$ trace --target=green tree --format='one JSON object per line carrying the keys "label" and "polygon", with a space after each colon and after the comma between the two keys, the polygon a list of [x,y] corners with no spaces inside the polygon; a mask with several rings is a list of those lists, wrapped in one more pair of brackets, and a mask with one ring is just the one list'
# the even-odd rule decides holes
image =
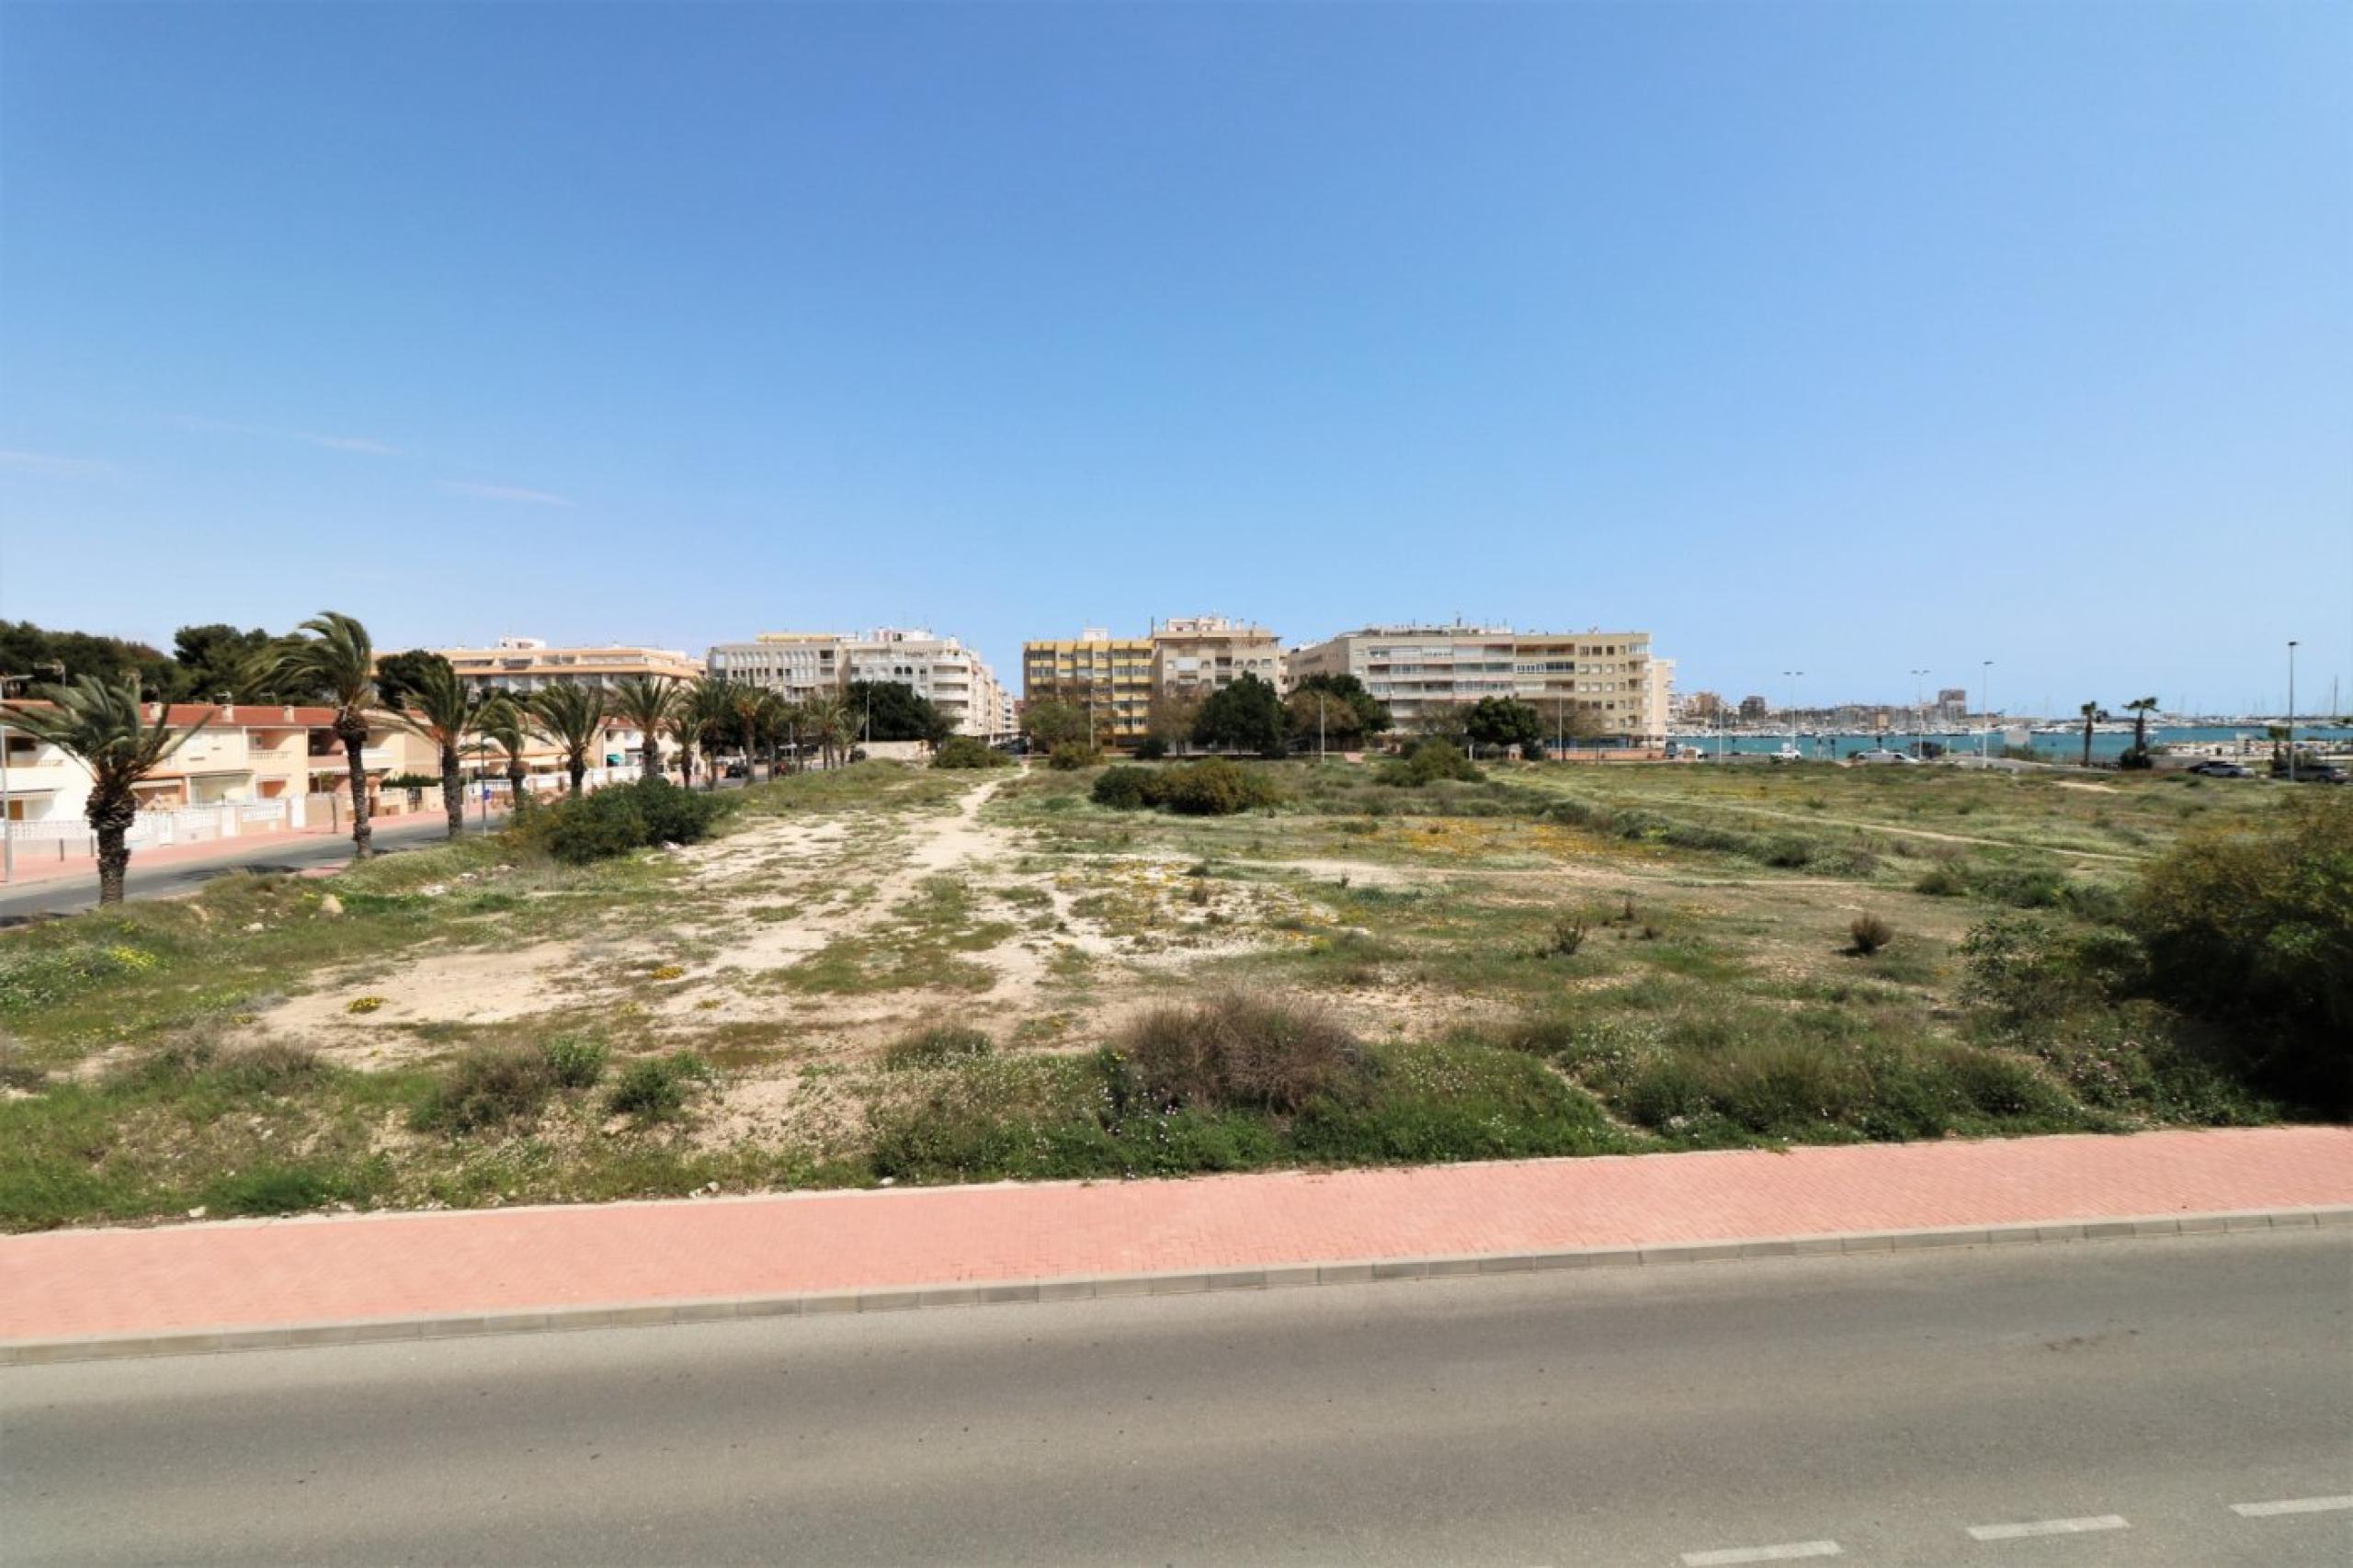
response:
{"label": "green tree", "polygon": [[395,723],[432,744],[437,750],[449,838],[455,839],[462,831],[464,799],[460,776],[461,748],[481,722],[485,699],[458,675],[447,660],[438,658],[416,666],[412,684],[404,689],[404,703],[390,714]]}
{"label": "green tree", "polygon": [[1062,744],[1091,744],[1089,717],[1085,708],[1077,702],[1060,698],[1048,698],[1029,703],[1022,713],[1021,727],[1036,747],[1048,750]]}
{"label": "green tree", "polygon": [[85,675],[113,679],[127,675],[135,677],[140,690],[148,699],[162,700],[175,692],[177,672],[171,658],[146,643],[101,635],[46,630],[28,621],[0,622],[0,674],[69,682]]}
{"label": "green tree", "polygon": [[90,772],[92,784],[84,812],[97,836],[100,904],[121,902],[130,854],[126,835],[137,816],[134,785],[150,775],[173,751],[203,728],[203,721],[176,731],[167,725],[168,709],[160,707],[153,722],[142,721],[137,674],[126,671],[108,678],[83,675],[68,686],[45,685],[33,689],[42,706],[2,705],[10,720],[36,740],[68,754]]}
{"label": "green tree", "polygon": [[2079,711],[2084,721],[2082,754],[2082,765],[2087,768],[2091,767],[2095,724],[2109,718],[2109,712],[2095,701],[2081,705]]}
{"label": "green tree", "polygon": [[2120,767],[2146,769],[2153,764],[2146,742],[2147,715],[2160,705],[2156,697],[2144,697],[2129,702],[2124,706],[2134,714],[2134,741],[2130,751],[2119,758]]}
{"label": "green tree", "polygon": [[611,712],[641,734],[641,778],[649,778],[662,777],[661,737],[668,729],[682,699],[683,684],[673,676],[630,676],[616,683],[610,703]]}
{"label": "green tree", "polygon": [[415,705],[414,694],[429,679],[437,677],[441,671],[455,671],[445,657],[429,650],[415,648],[381,657],[375,672],[378,700],[386,709],[400,710]]}
{"label": "green tree", "polygon": [[577,798],[583,794],[589,756],[601,741],[608,714],[606,692],[598,686],[562,682],[542,687],[529,698],[529,711],[563,754],[569,777],[571,797]]}
{"label": "green tree", "polygon": [[1474,744],[1493,748],[1518,747],[1525,756],[1541,746],[1546,732],[1543,717],[1535,707],[1513,698],[1489,697],[1473,703],[1463,718],[1463,731]]}
{"label": "green tree", "polygon": [[331,728],[345,748],[356,859],[364,859],[373,855],[364,754],[372,715],[377,708],[372,642],[365,626],[350,616],[328,609],[301,624],[302,636],[292,641],[282,658],[279,676],[320,693],[324,704],[334,710]]}
{"label": "green tree", "polygon": [[672,723],[672,733],[679,741],[686,783],[691,787],[694,757],[699,749],[703,756],[708,788],[716,789],[718,776],[717,751],[733,734],[735,720],[729,683],[722,679],[706,676],[687,684]]}
{"label": "green tree", "polygon": [[504,774],[510,787],[510,810],[519,817],[526,810],[529,797],[528,767],[524,757],[534,734],[529,709],[510,692],[493,693],[484,703],[476,722],[477,731],[504,754]]}
{"label": "green tree", "polygon": [[1371,695],[1354,674],[1317,674],[1300,680],[1285,701],[1288,725],[1295,747],[1313,750],[1318,744],[1347,750],[1392,727],[1389,709]]}
{"label": "green tree", "polygon": [[176,699],[190,702],[311,703],[318,694],[280,678],[287,642],[258,628],[242,631],[223,622],[178,628],[175,635],[173,663],[176,668],[173,687]]}
{"label": "green tree", "polygon": [[1193,729],[1193,739],[1199,744],[1227,749],[1248,750],[1268,757],[1280,757],[1286,751],[1286,727],[1283,705],[1273,686],[1255,675],[1245,674],[1230,685],[1218,689],[1204,700]]}
{"label": "green tree", "polygon": [[878,742],[920,741],[935,745],[953,732],[953,725],[929,699],[920,697],[906,682],[858,682],[849,684],[845,698],[861,739]]}
{"label": "green tree", "polygon": [[835,765],[839,754],[854,731],[854,721],[848,707],[834,693],[814,693],[800,706],[800,731],[802,743],[819,745],[822,764],[829,768]]}

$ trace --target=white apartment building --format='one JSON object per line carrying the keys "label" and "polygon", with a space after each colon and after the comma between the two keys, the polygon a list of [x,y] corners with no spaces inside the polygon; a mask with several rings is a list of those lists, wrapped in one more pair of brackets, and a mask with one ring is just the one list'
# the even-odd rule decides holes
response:
{"label": "white apartment building", "polygon": [[1657,743],[1666,735],[1673,663],[1652,658],[1650,633],[1636,631],[1538,632],[1457,623],[1369,627],[1291,653],[1289,663],[1291,682],[1320,673],[1353,673],[1384,704],[1401,730],[1447,709],[1494,697],[1515,697],[1565,722],[1573,714],[1584,733]]}
{"label": "white apartment building", "polygon": [[763,633],[751,642],[713,645],[709,652],[709,669],[713,677],[744,681],[778,691],[789,701],[801,701],[819,694],[838,694],[854,681],[903,683],[937,706],[959,733],[994,740],[1013,731],[1013,699],[984,659],[955,639],[921,629],[878,628],[857,636],[806,632]]}

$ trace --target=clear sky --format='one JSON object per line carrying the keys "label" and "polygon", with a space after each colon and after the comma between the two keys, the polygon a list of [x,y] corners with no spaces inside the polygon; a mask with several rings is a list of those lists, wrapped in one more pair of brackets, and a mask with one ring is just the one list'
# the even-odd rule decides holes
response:
{"label": "clear sky", "polygon": [[164,640],[185,620],[284,626],[324,606],[360,614],[387,647],[526,634],[700,647],[764,630],[925,623],[975,642],[1011,676],[1021,639],[1212,610],[1265,620],[1295,643],[1378,619],[1649,627],[1690,688],[1844,697],[1910,698],[1913,668],[1974,688],[1984,658],[2003,708],[2161,696],[2214,710],[2279,704],[2293,635],[2305,707],[2353,675],[2353,6],[2306,5],[789,6],[48,6],[0,4],[0,616]]}

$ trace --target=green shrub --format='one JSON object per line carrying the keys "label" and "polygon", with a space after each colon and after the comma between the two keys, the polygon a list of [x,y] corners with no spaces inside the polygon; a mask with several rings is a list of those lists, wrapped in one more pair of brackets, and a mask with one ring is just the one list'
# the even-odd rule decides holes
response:
{"label": "green shrub", "polygon": [[2332,1110],[2353,1105],[2353,801],[2333,798],[2291,801],[2255,829],[2195,832],[2145,869],[2126,917],[2148,955],[2150,984],[2158,995],[2260,1043],[2265,1073],[2292,1093]]}
{"label": "green shrub", "polygon": [[317,1209],[344,1196],[345,1187],[333,1174],[311,1165],[267,1162],[219,1176],[199,1189],[199,1198],[208,1213],[224,1216],[245,1216],[290,1213]]}
{"label": "green shrub", "polygon": [[1132,1020],[1114,1041],[1135,1096],[1152,1108],[1244,1108],[1293,1113],[1317,1095],[1338,1087],[1362,1070],[1363,1050],[1352,1035],[1322,1010],[1302,1003],[1229,993],[1201,1002],[1157,1007]]}
{"label": "green shrub", "polygon": [[640,1059],[628,1065],[607,1096],[607,1109],[614,1114],[632,1116],[642,1122],[658,1121],[675,1116],[683,1108],[688,1091],[711,1078],[710,1070],[700,1059],[686,1052],[665,1057]]}
{"label": "green shrub", "polygon": [[558,1084],[548,1053],[510,1045],[480,1046],[460,1058],[433,1086],[415,1114],[417,1125],[455,1134],[504,1126],[535,1118],[552,1096]]}
{"label": "green shrub", "polygon": [[954,735],[942,742],[934,754],[930,766],[939,768],[983,769],[1012,766],[1014,759],[1008,755],[991,746],[976,736]]}
{"label": "green shrub", "polygon": [[1095,780],[1090,795],[1094,803],[1112,809],[1135,810],[1146,805],[1148,794],[1157,794],[1153,771],[1142,767],[1125,766],[1114,766],[1106,769]]}
{"label": "green shrub", "polygon": [[1588,936],[1588,925],[1582,916],[1565,915],[1555,919],[1546,942],[1539,949],[1540,957],[1574,957],[1581,950]]}
{"label": "green shrub", "polygon": [[575,1037],[564,1036],[543,1043],[541,1052],[552,1085],[559,1088],[582,1089],[593,1086],[601,1076],[607,1061],[607,1052],[602,1045]]}
{"label": "green shrub", "polygon": [[1282,791],[1272,775],[1222,758],[1211,758],[1166,770],[1157,780],[1160,801],[1176,813],[1193,815],[1226,815],[1276,804],[1282,799]]}
{"label": "green shrub", "polygon": [[1857,915],[1849,923],[1851,949],[1855,954],[1867,957],[1876,954],[1893,939],[1893,927],[1881,916],[1867,912]]}
{"label": "green shrub", "polygon": [[1532,1057],[1487,1046],[1461,1043],[1441,1046],[1387,1047],[1370,1054],[1364,1072],[1312,1099],[1291,1128],[1292,1146],[1302,1158],[1336,1163],[1441,1162],[1599,1153],[1624,1145],[1590,1096],[1566,1084]]}
{"label": "green shrub", "polygon": [[965,1025],[937,1025],[900,1038],[886,1048],[882,1060],[885,1069],[897,1070],[940,1065],[961,1060],[987,1056],[994,1051],[994,1043],[985,1032]]}
{"label": "green shrub", "polygon": [[1169,749],[1168,743],[1157,735],[1148,735],[1137,743],[1133,749],[1133,755],[1138,761],[1156,761],[1165,757]]}
{"label": "green shrub", "polygon": [[1375,775],[1378,783],[1396,788],[1420,788],[1446,780],[1474,781],[1484,777],[1476,765],[1461,749],[1444,740],[1430,738],[1420,741],[1401,758],[1383,763]]}
{"label": "green shrub", "polygon": [[1913,892],[1923,895],[1936,897],[1957,897],[1967,893],[1969,884],[1957,870],[1949,865],[1937,865],[1925,871],[1913,884]]}
{"label": "green shrub", "polygon": [[1077,741],[1065,741],[1055,744],[1049,754],[1048,764],[1050,768],[1056,771],[1075,771],[1097,766],[1101,759],[1099,754],[1092,747]]}
{"label": "green shrub", "polygon": [[566,864],[585,864],[663,843],[686,844],[703,840],[733,803],[733,798],[687,790],[658,778],[640,779],[576,798],[566,797],[543,810],[535,810],[508,832]]}

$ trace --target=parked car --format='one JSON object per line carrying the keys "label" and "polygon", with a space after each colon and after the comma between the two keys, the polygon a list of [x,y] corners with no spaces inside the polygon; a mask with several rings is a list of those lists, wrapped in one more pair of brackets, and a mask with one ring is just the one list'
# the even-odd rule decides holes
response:
{"label": "parked car", "polygon": [[2211,778],[2249,778],[2253,776],[2249,769],[2236,763],[2222,759],[2211,759],[2191,765],[2186,771]]}
{"label": "parked car", "polygon": [[1869,765],[1891,765],[1917,766],[1918,759],[1905,753],[1887,748],[1879,748],[1854,753],[1848,760],[1852,763]]}
{"label": "parked car", "polygon": [[2310,767],[2299,766],[2296,774],[2297,781],[2343,785],[2353,780],[2353,774],[2339,767],[2324,765]]}

